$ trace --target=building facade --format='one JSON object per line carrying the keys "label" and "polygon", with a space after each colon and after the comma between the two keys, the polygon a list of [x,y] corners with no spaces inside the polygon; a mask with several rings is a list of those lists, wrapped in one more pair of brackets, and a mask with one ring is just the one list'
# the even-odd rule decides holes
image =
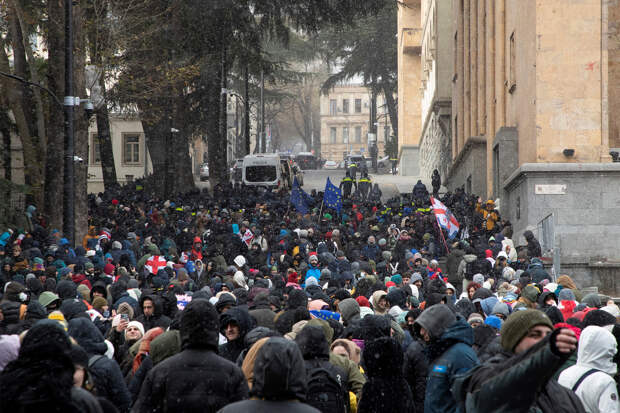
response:
{"label": "building facade", "polygon": [[[134,115],[128,115],[110,114],[110,134],[112,143],[117,179],[121,185],[152,173],[152,165],[140,119]],[[97,133],[96,122],[92,121],[89,127],[89,149],[87,189],[89,193],[103,192],[104,188],[100,147],[96,139]]]}
{"label": "building facade", "polygon": [[567,1],[563,0],[452,0],[452,117],[451,156],[446,183],[449,190],[463,186],[468,192],[499,200],[501,216],[513,223],[515,244],[523,244],[521,234],[527,229],[533,230],[542,241],[544,252],[585,285],[596,285],[610,293],[620,292],[620,284],[616,285],[612,275],[620,269],[614,261],[620,259],[620,226],[617,219],[620,208],[620,164],[611,162],[610,152],[620,146],[619,120],[620,92],[617,87],[620,76],[620,2],[604,0]]}
{"label": "building facade", "polygon": [[[341,161],[346,153],[363,154],[369,158],[369,140],[370,108],[371,94],[369,89],[364,86],[355,84],[337,85],[329,94],[321,96],[320,101],[321,125],[321,158],[326,160]],[[377,136],[378,158],[383,157],[385,144],[391,137],[391,126],[383,98],[380,94],[377,98]]]}
{"label": "building facade", "polygon": [[430,182],[433,170],[437,169],[444,180],[447,175],[452,155],[451,150],[451,106],[452,90],[451,83],[453,72],[450,67],[454,54],[452,48],[452,1],[424,0],[421,3],[422,19],[422,36],[421,59],[422,78],[421,83],[421,108],[422,130],[419,146],[420,177],[425,181]]}

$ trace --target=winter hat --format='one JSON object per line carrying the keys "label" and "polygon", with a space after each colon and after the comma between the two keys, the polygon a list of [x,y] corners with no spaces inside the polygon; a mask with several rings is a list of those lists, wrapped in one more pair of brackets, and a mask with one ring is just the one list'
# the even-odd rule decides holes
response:
{"label": "winter hat", "polygon": [[368,299],[364,296],[358,296],[355,300],[357,301],[361,308],[362,307],[370,307],[370,303]]}
{"label": "winter hat", "polygon": [[316,252],[312,252],[311,254],[310,252],[309,261],[312,262],[318,262],[318,257]]}
{"label": "winter hat", "polygon": [[481,285],[484,283],[484,277],[482,274],[478,273],[473,276],[473,282],[478,284]]}
{"label": "winter hat", "polygon": [[390,251],[384,251],[383,250],[382,255],[383,260],[388,261],[390,260],[392,255]]}
{"label": "winter hat", "polygon": [[53,302],[60,299],[58,295],[54,293],[49,291],[42,292],[38,299],[39,303],[44,307],[46,307],[52,303]]}
{"label": "winter hat", "polygon": [[570,301],[576,301],[576,298],[572,290],[567,288],[563,288],[559,293],[558,300],[561,301],[569,300]]}
{"label": "winter hat", "polygon": [[395,283],[397,285],[402,284],[402,276],[400,274],[396,274],[391,277],[391,281]]}
{"label": "winter hat", "polygon": [[606,311],[596,309],[588,312],[583,319],[583,328],[593,325],[602,327],[616,324],[616,317],[615,317]]}
{"label": "winter hat", "polygon": [[500,330],[502,325],[502,320],[498,317],[493,315],[489,315],[484,321],[484,324],[490,325],[498,330]]}
{"label": "winter hat", "polygon": [[378,244],[380,247],[384,247],[387,243],[387,242],[384,238],[380,238],[382,239],[379,239]]}
{"label": "winter hat", "polygon": [[108,263],[104,266],[104,270],[103,270],[106,275],[111,276],[114,274],[115,267],[113,264],[109,263]]}
{"label": "winter hat", "polygon": [[127,328],[131,327],[135,327],[136,328],[141,332],[141,336],[144,336],[145,332],[143,324],[141,322],[133,320],[128,323]]}
{"label": "winter hat", "polygon": [[134,315],[134,310],[132,306],[127,302],[123,302],[118,305],[117,309],[117,313],[120,314],[126,314],[128,315],[130,320],[133,319]]}
{"label": "winter hat", "polygon": [[566,328],[572,330],[575,334],[575,335],[578,341],[579,340],[582,329],[578,327],[564,322],[560,323],[554,324],[554,328],[557,329]]}
{"label": "winter hat", "polygon": [[468,324],[470,324],[470,325],[475,322],[482,323],[480,324],[484,323],[484,320],[482,316],[478,313],[474,312],[475,313],[471,313],[467,320]]}
{"label": "winter hat", "polygon": [[239,255],[233,259],[234,262],[237,266],[241,267],[246,264],[246,259],[241,255]]}
{"label": "winter hat", "polygon": [[416,282],[417,281],[423,281],[423,279],[420,273],[416,272],[414,272],[411,276],[409,283],[412,284]]}
{"label": "winter hat", "polygon": [[454,313],[450,309],[449,307],[443,304],[438,304],[425,309],[415,322],[416,330],[419,334],[420,327],[425,329],[431,338],[439,338],[448,327],[455,323],[457,319]]}
{"label": "winter hat", "polygon": [[329,269],[325,268],[321,270],[321,274],[320,279],[323,280],[329,280],[331,277],[331,272]]}
{"label": "winter hat", "polygon": [[507,351],[514,352],[515,348],[531,328],[540,325],[548,326],[549,328],[553,329],[553,325],[550,320],[549,317],[539,310],[527,309],[526,310],[518,311],[509,316],[501,328],[501,346]]}
{"label": "winter hat", "polygon": [[582,301],[581,302],[592,308],[600,308],[601,306],[601,301],[599,295],[596,293],[590,293],[583,297]]}
{"label": "winter hat", "polygon": [[534,286],[528,285],[521,292],[521,296],[527,299],[533,303],[536,303],[539,293],[538,289]]}
{"label": "winter hat", "polygon": [[605,311],[609,313],[615,317],[620,317],[620,309],[617,305],[613,304],[612,305],[608,305],[601,308],[602,311]]}
{"label": "winter hat", "polygon": [[495,304],[492,310],[492,314],[502,314],[506,318],[510,315],[510,311],[508,305],[504,303],[500,302],[496,303],[498,304]]}

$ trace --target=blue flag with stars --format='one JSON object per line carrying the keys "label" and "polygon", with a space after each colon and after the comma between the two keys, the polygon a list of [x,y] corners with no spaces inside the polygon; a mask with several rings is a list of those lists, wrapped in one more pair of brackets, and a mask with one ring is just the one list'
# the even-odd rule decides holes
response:
{"label": "blue flag with stars", "polygon": [[290,200],[291,204],[295,207],[297,211],[303,214],[307,214],[309,209],[306,201],[307,199],[307,195],[299,186],[297,179],[295,177],[294,181],[293,186],[291,193]]}
{"label": "blue flag with stars", "polygon": [[333,185],[328,176],[327,180],[324,195],[324,203],[326,207],[331,208],[339,212],[342,207],[342,198],[341,191],[337,186]]}

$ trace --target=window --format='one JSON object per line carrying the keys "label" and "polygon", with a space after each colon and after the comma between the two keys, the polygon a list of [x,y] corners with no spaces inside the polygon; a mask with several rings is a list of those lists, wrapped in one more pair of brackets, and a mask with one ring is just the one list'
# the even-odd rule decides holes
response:
{"label": "window", "polygon": [[330,102],[330,108],[329,106],[330,111],[330,115],[336,115],[337,113],[337,100],[333,99],[331,99]]}
{"label": "window", "polygon": [[361,143],[361,140],[362,130],[361,126],[356,126],[355,129],[355,143]]}
{"label": "window", "polygon": [[355,99],[355,113],[361,113],[362,105],[362,100],[360,99]]}
{"label": "window", "polygon": [[123,134],[123,164],[140,164],[140,134]]}
{"label": "window", "polygon": [[348,114],[349,112],[349,100],[347,99],[343,99],[342,106],[342,111],[343,113]]}
{"label": "window", "polygon": [[277,169],[275,165],[259,165],[255,166],[247,166],[245,169],[245,177],[246,181],[251,182],[274,182],[277,178]]}
{"label": "window", "polygon": [[349,128],[347,127],[343,127],[343,132],[342,130],[343,138],[343,143],[347,144],[348,142],[349,144]]}
{"label": "window", "polygon": [[337,135],[337,130],[335,127],[331,127],[330,130],[330,143],[334,144],[336,143]]}
{"label": "window", "polygon": [[91,136],[90,159],[90,164],[97,165],[101,164],[101,146],[99,142],[98,143],[97,134],[92,132]]}
{"label": "window", "polygon": [[510,37],[510,65],[509,69],[510,71],[509,75],[508,92],[512,94],[516,88],[516,57],[515,36],[515,32],[513,32]]}

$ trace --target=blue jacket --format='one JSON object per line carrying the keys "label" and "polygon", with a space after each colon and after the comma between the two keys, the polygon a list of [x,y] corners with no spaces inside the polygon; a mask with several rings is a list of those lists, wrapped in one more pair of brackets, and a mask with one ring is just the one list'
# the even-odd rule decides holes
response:
{"label": "blue jacket", "polygon": [[319,268],[310,264],[308,264],[308,268],[306,274],[306,279],[309,277],[313,277],[317,279],[317,281],[320,279],[321,271]]}
{"label": "blue jacket", "polygon": [[429,350],[447,348],[441,354],[430,361],[429,367],[424,407],[424,413],[445,413],[460,412],[457,403],[454,399],[450,390],[457,375],[466,372],[478,364],[478,359],[472,347],[474,340],[473,330],[463,318],[459,317],[457,321],[446,330],[438,341],[429,345]]}

